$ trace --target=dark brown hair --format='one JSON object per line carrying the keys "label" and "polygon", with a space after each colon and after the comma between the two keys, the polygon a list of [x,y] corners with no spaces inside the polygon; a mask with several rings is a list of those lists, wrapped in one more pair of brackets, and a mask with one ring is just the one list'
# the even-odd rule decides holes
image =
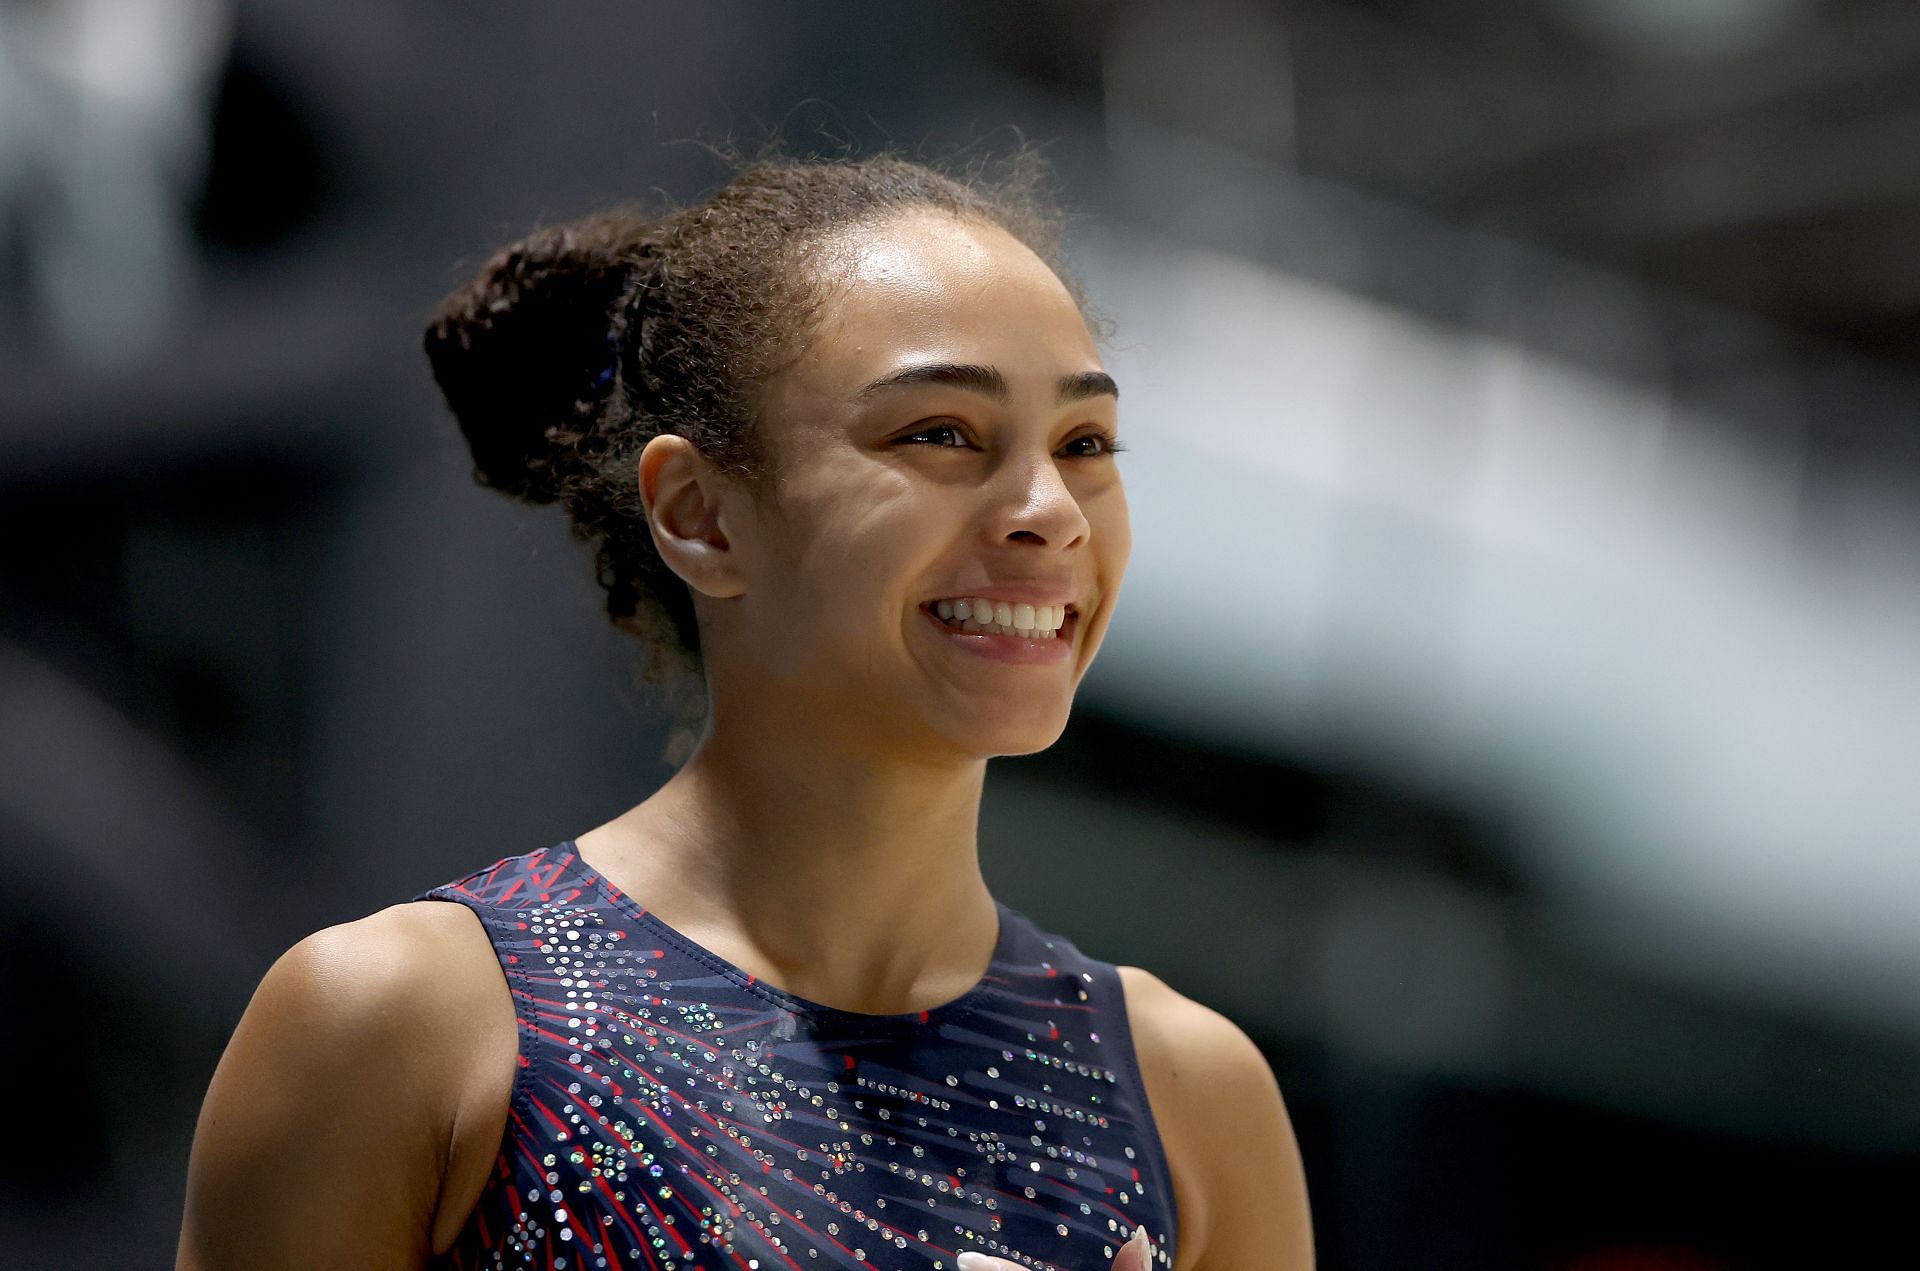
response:
{"label": "dark brown hair", "polygon": [[535,504],[562,503],[577,537],[597,545],[596,568],[612,620],[641,640],[647,653],[641,676],[663,696],[675,719],[667,759],[678,764],[689,752],[706,705],[698,634],[690,592],[655,549],[635,477],[638,454],[652,437],[669,432],[690,439],[706,458],[763,498],[775,477],[756,411],[759,384],[797,354],[825,296],[819,271],[809,268],[809,252],[831,237],[912,209],[933,209],[998,225],[1054,266],[1078,303],[1082,293],[1059,264],[1061,214],[1049,195],[1046,167],[1030,146],[1010,156],[953,175],[893,154],[859,159],[759,158],[739,165],[727,183],[697,205],[657,210],[634,201],[540,230],[501,250],[468,282],[440,301],[425,332],[425,349],[438,385],[469,443],[479,483]]}

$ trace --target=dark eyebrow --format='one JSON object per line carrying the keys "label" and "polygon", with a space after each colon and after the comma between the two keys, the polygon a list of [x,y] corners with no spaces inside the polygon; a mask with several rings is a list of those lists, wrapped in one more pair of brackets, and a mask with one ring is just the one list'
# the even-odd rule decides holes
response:
{"label": "dark eyebrow", "polygon": [[[855,401],[864,401],[888,389],[905,386],[933,384],[957,387],[984,394],[1004,402],[1010,394],[1004,375],[994,367],[976,364],[952,363],[929,363],[905,368],[869,383],[855,394]],[[1063,376],[1056,385],[1057,396],[1064,403],[1103,395],[1118,397],[1118,388],[1112,377],[1103,372],[1087,371]]]}
{"label": "dark eyebrow", "polygon": [[1076,401],[1103,395],[1111,396],[1117,399],[1119,395],[1117,384],[1111,376],[1103,372],[1089,371],[1065,376],[1058,382],[1057,395],[1062,402]]}

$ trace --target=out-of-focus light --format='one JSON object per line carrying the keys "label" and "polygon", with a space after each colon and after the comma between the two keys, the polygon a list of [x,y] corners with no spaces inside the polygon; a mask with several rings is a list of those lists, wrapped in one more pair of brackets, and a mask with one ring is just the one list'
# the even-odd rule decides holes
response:
{"label": "out-of-focus light", "polygon": [[[1572,906],[1563,927],[1637,967],[1920,1025],[1909,998],[1887,990],[1920,968],[1911,897],[1920,891],[1920,860],[1908,848],[1920,819],[1920,791],[1908,777],[1913,720],[1920,717],[1920,595],[1907,568],[1920,527],[1895,474],[1835,464],[1808,487],[1789,393],[1763,381],[1743,411],[1668,394],[1659,375],[1616,376],[1503,336],[1437,323],[1361,295],[1166,239],[1116,233],[1085,243],[1086,275],[1126,338],[1107,361],[1127,390],[1135,546],[1120,612],[1090,686],[1133,711],[1440,790],[1512,817],[1523,870]],[[1659,370],[1658,316],[1636,307],[1631,283],[1546,265],[1500,285],[1504,302]],[[1845,552],[1819,549],[1803,527],[1824,517],[1861,522]],[[1233,619],[1204,627],[1206,657],[1194,657],[1194,614],[1215,611],[1231,595]]]}
{"label": "out-of-focus light", "polygon": [[30,313],[72,363],[97,369],[125,367],[151,352],[180,321],[182,302],[197,277],[188,222],[191,197],[204,175],[216,74],[230,44],[233,17],[229,0],[63,0],[24,8],[0,8],[0,103],[8,104],[10,119],[0,130],[0,224],[16,223],[23,250]]}
{"label": "out-of-focus light", "polygon": [[1781,34],[1800,13],[1802,0],[1557,0],[1569,23],[1587,34],[1641,56],[1710,59],[1734,56],[1752,50]]}

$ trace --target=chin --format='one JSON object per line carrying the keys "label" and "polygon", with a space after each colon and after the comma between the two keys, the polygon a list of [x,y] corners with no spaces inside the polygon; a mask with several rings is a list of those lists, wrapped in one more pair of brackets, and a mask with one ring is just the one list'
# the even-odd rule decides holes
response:
{"label": "chin", "polygon": [[956,747],[985,758],[1026,755],[1044,751],[1056,743],[1065,731],[1067,716],[1063,711],[1058,718],[1050,722],[1029,721],[1017,726],[983,727],[963,733],[946,729],[946,736]]}
{"label": "chin", "polygon": [[1011,749],[1005,749],[995,752],[987,757],[1016,757],[1038,753],[1049,748],[1059,740],[1060,733],[1056,733],[1043,741]]}

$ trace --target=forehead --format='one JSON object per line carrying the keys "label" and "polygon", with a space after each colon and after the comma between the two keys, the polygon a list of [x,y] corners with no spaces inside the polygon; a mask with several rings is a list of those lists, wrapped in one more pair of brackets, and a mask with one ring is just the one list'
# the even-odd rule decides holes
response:
{"label": "forehead", "polygon": [[935,359],[997,366],[1011,381],[1033,378],[1050,388],[1062,374],[1098,368],[1101,363],[1084,319],[1063,283],[1032,250],[998,227],[937,212],[913,212],[852,232],[829,246],[822,269],[829,288],[802,366],[820,389],[852,391],[907,361]]}

